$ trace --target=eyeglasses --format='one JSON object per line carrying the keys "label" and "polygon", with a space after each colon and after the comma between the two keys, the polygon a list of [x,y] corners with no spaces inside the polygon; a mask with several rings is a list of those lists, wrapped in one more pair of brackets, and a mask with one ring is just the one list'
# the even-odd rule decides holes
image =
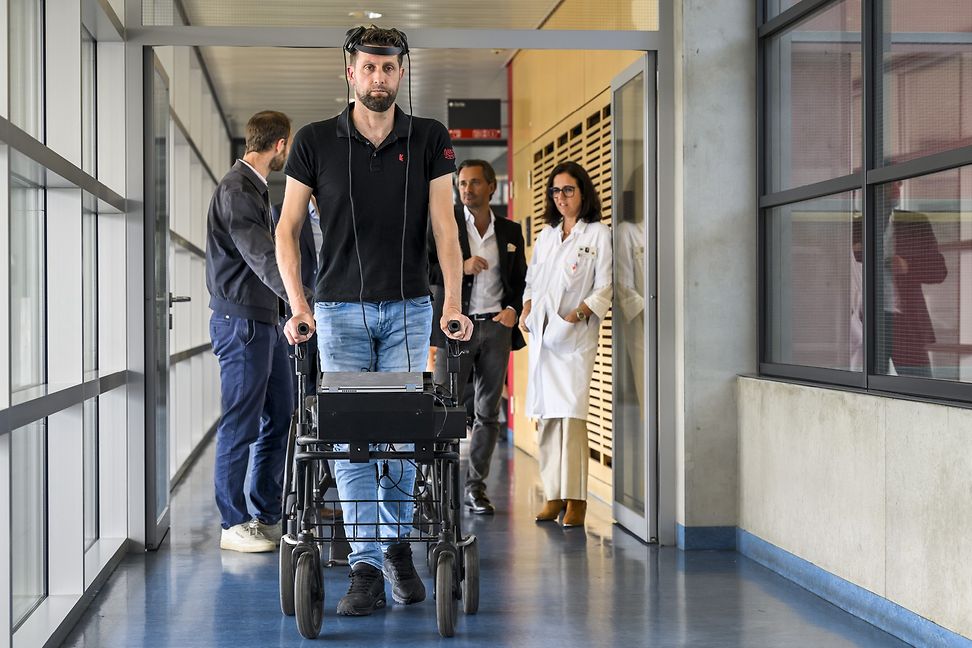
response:
{"label": "eyeglasses", "polygon": [[559,187],[550,187],[548,190],[548,194],[552,199],[556,199],[558,195],[562,194],[565,198],[569,198],[573,197],[577,189],[578,188],[574,186],[569,185],[561,188]]}

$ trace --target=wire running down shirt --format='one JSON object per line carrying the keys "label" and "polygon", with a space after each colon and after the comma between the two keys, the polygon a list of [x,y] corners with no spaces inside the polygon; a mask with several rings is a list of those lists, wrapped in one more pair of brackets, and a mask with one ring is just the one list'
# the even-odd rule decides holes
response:
{"label": "wire running down shirt", "polygon": [[[426,238],[429,216],[429,184],[432,180],[455,171],[455,154],[446,128],[436,120],[408,116],[396,105],[393,130],[377,148],[355,129],[349,113],[355,108],[353,102],[340,116],[304,126],[295,136],[285,170],[286,175],[312,188],[318,207],[323,242],[319,256],[320,264],[315,293],[317,302],[359,302],[359,287],[363,301],[394,301],[430,295]],[[353,192],[356,233],[352,218],[349,185],[348,146],[351,151],[350,187]],[[361,258],[361,275],[355,248],[356,238]],[[405,180],[408,184],[407,215],[405,211]],[[410,164],[405,163],[409,153],[412,157]],[[411,145],[408,139],[411,118]]]}

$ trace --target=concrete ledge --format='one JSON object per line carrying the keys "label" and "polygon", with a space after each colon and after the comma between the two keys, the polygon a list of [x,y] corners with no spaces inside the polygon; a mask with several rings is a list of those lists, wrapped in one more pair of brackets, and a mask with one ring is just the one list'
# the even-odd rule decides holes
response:
{"label": "concrete ledge", "polygon": [[686,527],[680,524],[676,524],[676,539],[677,547],[682,550],[736,550],[736,527],[726,526]]}
{"label": "concrete ledge", "polygon": [[915,646],[927,646],[965,648],[972,648],[972,640],[949,630],[893,602],[833,574],[742,529],[736,529],[736,548],[740,553],[787,578],[827,601],[855,616]]}

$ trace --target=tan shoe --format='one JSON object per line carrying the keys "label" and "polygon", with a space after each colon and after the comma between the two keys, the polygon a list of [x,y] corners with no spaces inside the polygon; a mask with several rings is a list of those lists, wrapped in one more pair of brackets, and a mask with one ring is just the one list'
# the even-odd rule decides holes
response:
{"label": "tan shoe", "polygon": [[543,509],[537,514],[535,520],[538,522],[557,520],[561,513],[564,509],[566,504],[564,500],[551,500],[546,502]]}
{"label": "tan shoe", "polygon": [[563,528],[584,526],[586,514],[586,500],[581,500],[567,499],[567,505],[566,512],[563,519]]}

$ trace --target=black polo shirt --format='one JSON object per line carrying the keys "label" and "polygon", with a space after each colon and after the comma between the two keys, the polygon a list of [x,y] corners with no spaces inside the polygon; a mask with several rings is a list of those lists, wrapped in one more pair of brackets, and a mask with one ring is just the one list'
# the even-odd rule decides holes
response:
{"label": "black polo shirt", "polygon": [[[318,204],[323,237],[315,297],[317,301],[357,302],[361,293],[364,301],[398,300],[429,295],[426,233],[429,219],[429,184],[432,179],[455,172],[455,154],[446,128],[436,120],[413,117],[409,136],[409,117],[396,105],[393,130],[377,149],[356,130],[350,116],[351,104],[340,116],[304,126],[295,135],[285,170],[286,175],[312,188]],[[406,165],[408,170],[407,215],[405,211]],[[360,253],[361,273],[355,247],[355,228]],[[354,203],[354,223],[352,219],[351,197]],[[349,192],[349,145],[351,150]],[[402,264],[404,224],[404,267]]]}

